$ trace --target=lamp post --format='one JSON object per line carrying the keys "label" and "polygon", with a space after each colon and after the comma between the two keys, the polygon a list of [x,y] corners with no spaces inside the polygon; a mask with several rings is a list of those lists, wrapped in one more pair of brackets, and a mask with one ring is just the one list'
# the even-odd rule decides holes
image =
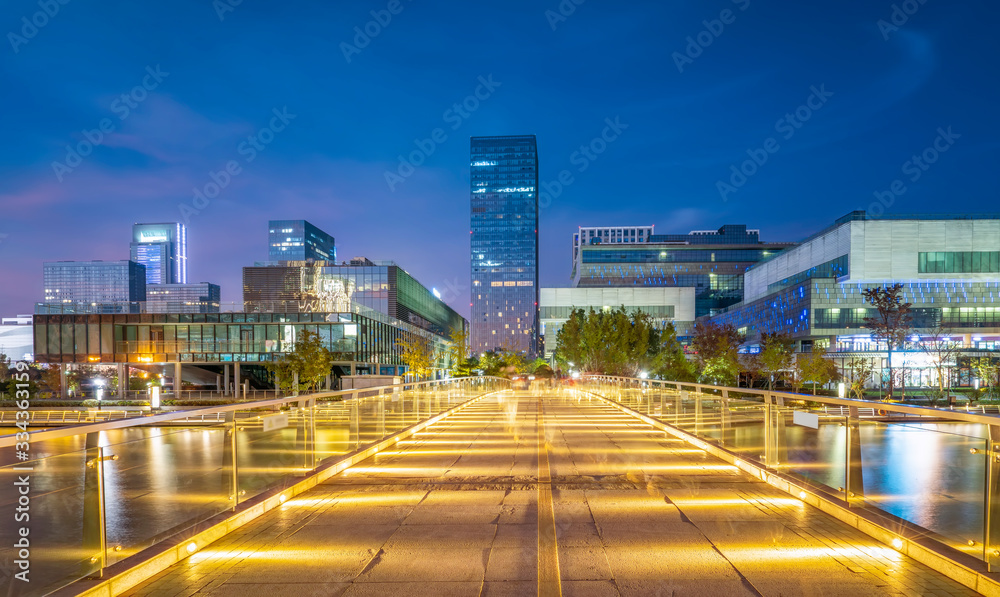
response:
{"label": "lamp post", "polygon": [[101,402],[103,398],[105,380],[101,379],[95,379],[94,383],[96,387],[96,394],[97,404],[98,410],[101,410]]}

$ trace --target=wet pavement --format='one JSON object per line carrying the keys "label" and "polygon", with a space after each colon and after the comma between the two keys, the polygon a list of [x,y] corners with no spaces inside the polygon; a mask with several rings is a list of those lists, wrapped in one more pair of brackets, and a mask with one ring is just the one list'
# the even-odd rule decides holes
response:
{"label": "wet pavement", "polygon": [[485,399],[289,501],[130,591],[128,595],[162,597],[197,595],[248,597],[390,595],[647,595],[651,596],[802,595],[973,595],[977,594],[831,517],[598,400],[564,391],[542,396],[509,392]]}

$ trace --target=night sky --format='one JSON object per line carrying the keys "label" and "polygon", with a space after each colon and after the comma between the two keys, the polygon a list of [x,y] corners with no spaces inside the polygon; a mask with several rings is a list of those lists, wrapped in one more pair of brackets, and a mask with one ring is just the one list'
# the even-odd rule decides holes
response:
{"label": "night sky", "polygon": [[542,285],[569,285],[571,235],[579,225],[655,225],[659,233],[681,233],[739,222],[761,230],[764,240],[797,240],[856,208],[904,213],[1000,211],[997,187],[1000,130],[997,21],[1000,5],[984,0],[941,0],[808,2],[767,0],[496,2],[278,2],[262,0],[172,0],[164,2],[5,0],[0,8],[2,90],[0,94],[0,314],[28,313],[42,296],[42,261],[71,259],[126,259],[132,222],[188,221],[190,280],[220,283],[224,301],[241,301],[241,267],[267,258],[267,219],[306,219],[336,236],[339,258],[393,259],[468,316],[469,136],[537,134],[543,189],[540,238]]}

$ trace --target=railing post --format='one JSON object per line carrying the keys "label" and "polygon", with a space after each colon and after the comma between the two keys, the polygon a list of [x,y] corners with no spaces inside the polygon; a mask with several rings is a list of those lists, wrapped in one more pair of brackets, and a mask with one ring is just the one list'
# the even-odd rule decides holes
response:
{"label": "railing post", "polygon": [[680,390],[678,385],[678,390],[677,394],[675,398],[675,424],[679,426],[681,419],[681,415],[683,408],[683,402],[687,397],[688,391]]}
{"label": "railing post", "polygon": [[237,445],[237,436],[238,428],[236,422],[236,411],[229,411],[225,413],[225,431],[223,451],[223,470],[224,482],[227,482],[230,488],[230,499],[232,502],[232,509],[235,510],[239,502]]}
{"label": "railing post", "polygon": [[773,426],[774,416],[773,399],[772,394],[768,393],[764,395],[764,451],[763,458],[765,466],[772,466],[775,459],[774,450],[774,430]]}
{"label": "railing post", "polygon": [[84,493],[83,542],[86,553],[92,554],[89,560],[83,563],[85,573],[91,578],[100,579],[107,564],[106,526],[105,511],[105,497],[103,473],[103,449],[99,445],[99,433],[87,433],[86,440]]}
{"label": "railing post", "polygon": [[986,471],[984,518],[984,541],[985,559],[989,572],[994,572],[1000,561],[1000,426],[994,425],[989,425],[988,461]]}
{"label": "railing post", "polygon": [[845,492],[845,498],[850,506],[863,505],[864,497],[864,492],[860,430],[860,423],[858,407],[850,405],[847,423],[847,441]]}
{"label": "railing post", "polygon": [[354,447],[360,446],[360,407],[357,390],[353,394],[353,399],[350,403],[349,443]]}
{"label": "railing post", "polygon": [[694,432],[696,436],[700,434],[703,422],[702,415],[703,400],[704,394],[696,394],[695,399],[695,419]]}
{"label": "railing post", "polygon": [[730,446],[735,445],[735,434],[732,425],[732,417],[729,404],[730,400],[728,396],[728,390],[724,390],[720,406],[721,428],[721,432],[720,436],[723,445]]}

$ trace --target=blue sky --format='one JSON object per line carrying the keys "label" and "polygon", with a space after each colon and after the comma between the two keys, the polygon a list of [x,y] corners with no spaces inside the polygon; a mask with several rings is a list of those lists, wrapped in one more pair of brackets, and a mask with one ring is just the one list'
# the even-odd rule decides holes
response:
{"label": "blue sky", "polygon": [[[796,240],[854,209],[870,209],[880,191],[890,213],[997,211],[996,166],[1000,152],[998,38],[991,29],[1000,7],[985,0],[809,3],[769,0],[586,2],[443,3],[414,0],[333,3],[211,0],[131,3],[100,0],[42,0],[52,16],[35,0],[8,0],[1,6],[0,92],[0,314],[27,312],[42,295],[42,260],[126,258],[132,222],[189,220],[190,280],[220,283],[225,301],[240,301],[241,267],[266,258],[266,220],[305,218],[336,236],[339,256],[395,260],[428,286],[437,287],[462,314],[468,313],[469,136],[536,133],[543,181],[552,184],[567,169],[574,182],[543,200],[540,231],[542,285],[568,284],[571,236],[578,225],[654,225],[665,234],[746,222],[768,240]],[[423,163],[390,189],[385,176],[421,144]],[[193,193],[214,181],[229,181],[207,205]],[[608,120],[622,124],[612,142],[599,141]],[[96,140],[93,150],[77,164],[66,146],[86,149]],[[355,46],[356,27],[376,34]],[[603,150],[584,159],[581,145]]]}

